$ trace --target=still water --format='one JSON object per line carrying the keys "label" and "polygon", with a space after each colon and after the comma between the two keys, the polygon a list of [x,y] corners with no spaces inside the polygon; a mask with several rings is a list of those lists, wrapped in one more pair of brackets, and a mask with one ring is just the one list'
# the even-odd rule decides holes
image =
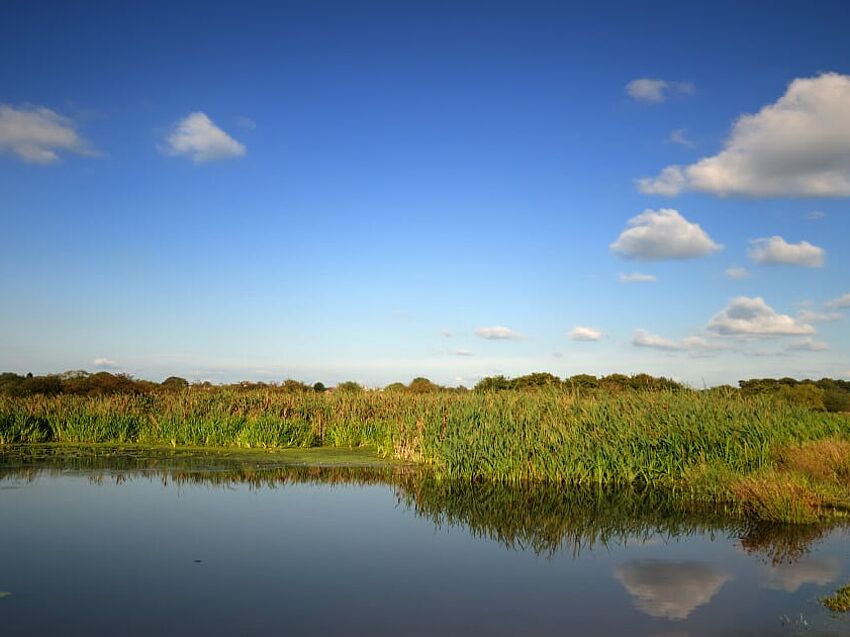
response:
{"label": "still water", "polygon": [[555,488],[511,489],[440,482],[409,470],[366,467],[283,467],[251,460],[155,456],[19,458],[0,452],[0,635],[540,635],[689,637],[736,635],[850,635],[850,618],[829,613],[817,600],[850,580],[850,540],[846,528],[789,528],[748,526],[715,517],[687,515],[668,508],[661,499],[639,494],[571,494]]}

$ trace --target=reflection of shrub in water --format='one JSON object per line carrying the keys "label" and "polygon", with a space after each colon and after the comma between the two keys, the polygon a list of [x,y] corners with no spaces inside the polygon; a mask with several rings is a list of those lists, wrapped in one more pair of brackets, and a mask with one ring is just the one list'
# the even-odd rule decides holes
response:
{"label": "reflection of shrub in water", "polygon": [[754,523],[746,526],[742,531],[740,538],[742,548],[749,554],[761,556],[765,561],[775,565],[794,562],[809,553],[813,545],[823,539],[836,526],[832,524],[786,524]]}

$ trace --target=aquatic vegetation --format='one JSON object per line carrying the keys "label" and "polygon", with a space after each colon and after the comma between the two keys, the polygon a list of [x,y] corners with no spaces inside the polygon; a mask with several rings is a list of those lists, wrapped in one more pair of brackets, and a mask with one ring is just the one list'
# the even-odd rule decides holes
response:
{"label": "aquatic vegetation", "polygon": [[682,502],[727,506],[730,512],[768,520],[810,522],[824,515],[843,515],[850,510],[850,418],[844,414],[828,413],[777,400],[772,394],[679,390],[610,392],[543,386],[532,391],[464,392],[337,391],[333,393],[191,388],[146,394],[76,395],[0,397],[0,444],[61,443],[101,443],[264,450],[319,447],[374,448],[381,457],[419,463],[442,477],[457,480],[526,484],[540,482],[584,487],[649,486],[677,493]]}
{"label": "aquatic vegetation", "polygon": [[565,552],[577,557],[586,551],[707,533],[719,533],[737,539],[745,552],[775,564],[795,563],[842,521],[805,525],[768,523],[732,517],[721,507],[691,506],[673,491],[655,488],[577,486],[569,489],[550,482],[521,483],[446,479],[425,468],[407,464],[377,462],[373,453],[335,449],[277,451],[150,448],[135,446],[25,445],[6,448],[0,455],[0,480],[31,481],[74,473],[87,476],[92,483],[121,485],[133,480],[150,480],[168,486],[202,485],[230,490],[243,484],[253,489],[284,489],[297,484],[346,485],[380,485],[392,488],[399,504],[439,528],[462,527],[475,537],[486,538],[510,550],[528,551],[548,557]]}
{"label": "aquatic vegetation", "polygon": [[846,585],[838,589],[833,595],[825,597],[820,600],[825,607],[834,612],[844,613],[850,611],[850,585]]}

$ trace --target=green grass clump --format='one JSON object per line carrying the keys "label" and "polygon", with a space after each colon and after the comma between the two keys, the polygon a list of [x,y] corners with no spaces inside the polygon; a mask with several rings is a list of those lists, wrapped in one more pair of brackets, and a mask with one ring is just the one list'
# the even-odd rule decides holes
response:
{"label": "green grass clump", "polygon": [[820,601],[825,607],[834,612],[844,613],[845,612],[850,611],[850,585],[843,586],[845,587],[840,588],[831,596],[824,597]]}

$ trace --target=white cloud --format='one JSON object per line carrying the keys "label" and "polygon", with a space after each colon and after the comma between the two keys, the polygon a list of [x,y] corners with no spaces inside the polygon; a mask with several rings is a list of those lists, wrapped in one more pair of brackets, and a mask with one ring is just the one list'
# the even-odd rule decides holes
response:
{"label": "white cloud", "polygon": [[782,196],[806,196],[843,197],[850,196],[850,76],[827,72],[817,77],[795,79],[781,98],[753,115],[743,115],[736,122],[722,152],[685,166],[676,165],[665,167],[657,177],[637,180],[638,189],[643,193],[673,196],[685,190],[697,190],[721,196],[740,195],[759,197]]}
{"label": "white cloud", "polygon": [[697,607],[707,604],[717,593],[726,582],[732,579],[731,575],[719,570],[707,563],[694,561],[670,561],[654,559],[628,561],[616,569],[614,576],[632,596],[635,607],[650,616],[684,621]]}
{"label": "white cloud", "polygon": [[668,142],[692,148],[697,145],[692,140],[687,137],[687,131],[683,128],[672,130],[668,138]]}
{"label": "white cloud", "polygon": [[571,339],[575,341],[599,341],[603,336],[602,331],[591,327],[581,326],[575,326],[570,330],[568,334]]}
{"label": "white cloud", "polygon": [[466,357],[470,357],[474,355],[471,351],[464,349],[458,349],[453,352],[454,355],[459,356]]}
{"label": "white cloud", "polygon": [[661,209],[657,211],[647,209],[642,213],[630,219],[628,223],[630,227],[621,233],[617,240],[609,246],[612,252],[624,258],[644,260],[680,259],[694,258],[709,255],[722,249],[722,246],[714,242],[698,224],[687,221],[676,209]]}
{"label": "white cloud", "polygon": [[720,312],[709,321],[708,329],[722,335],[735,336],[762,336],[803,335],[812,334],[816,331],[810,324],[802,322],[788,315],[779,314],[760,297],[753,298],[741,296],[735,298]]}
{"label": "white cloud", "polygon": [[740,279],[749,277],[750,275],[749,271],[746,268],[734,266],[726,269],[725,273],[728,278],[735,279]]}
{"label": "white cloud", "polygon": [[694,91],[694,85],[684,82],[669,82],[661,79],[651,78],[639,78],[631,81],[626,85],[625,90],[628,96],[637,101],[649,103],[660,103],[666,100],[669,92],[673,91],[684,94],[692,94]]}
{"label": "white cloud", "polygon": [[115,361],[108,358],[102,357],[97,358],[93,359],[92,363],[95,367],[103,369],[114,369],[118,367],[118,365]]}
{"label": "white cloud", "polygon": [[762,569],[765,588],[785,591],[791,593],[796,591],[805,584],[815,584],[823,586],[836,580],[841,572],[841,565],[836,559],[829,559],[805,558],[795,562],[783,563],[769,566],[765,565]]}
{"label": "white cloud", "polygon": [[453,332],[448,329],[444,329],[440,331],[440,335],[445,338],[449,338],[453,337]]}
{"label": "white cloud", "polygon": [[64,151],[86,156],[95,156],[99,153],[92,150],[87,142],[77,132],[73,121],[45,107],[27,107],[17,108],[7,105],[0,105],[0,152],[9,152],[28,163],[41,164],[50,164],[60,161],[58,151]]}
{"label": "white cloud", "polygon": [[520,340],[524,338],[524,336],[507,327],[501,326],[493,326],[491,327],[482,327],[475,330],[476,335],[482,338],[490,340]]}
{"label": "white cloud", "polygon": [[719,347],[698,336],[687,337],[679,340],[671,340],[651,333],[642,329],[637,329],[633,335],[632,342],[633,346],[651,348],[669,351],[679,351],[708,350],[719,349]]}
{"label": "white cloud", "polygon": [[790,344],[787,349],[797,351],[809,351],[813,352],[818,351],[824,351],[829,349],[828,343],[817,341],[809,337],[807,337],[796,341]]}
{"label": "white cloud", "polygon": [[654,275],[636,272],[627,274],[621,273],[618,278],[619,282],[624,283],[633,283],[656,282],[658,278]]}
{"label": "white cloud", "polygon": [[830,322],[839,320],[843,318],[842,314],[838,312],[819,312],[811,310],[802,310],[798,315],[798,320],[804,322]]}
{"label": "white cloud", "polygon": [[805,220],[815,221],[823,219],[827,216],[825,212],[819,211],[811,211],[805,215]]}
{"label": "white cloud", "polygon": [[167,139],[166,153],[173,155],[183,155],[191,158],[193,162],[199,163],[244,156],[246,152],[245,146],[231,137],[225,132],[214,124],[207,115],[201,112],[193,112],[178,123]]}
{"label": "white cloud", "polygon": [[750,241],[750,247],[747,253],[749,258],[758,264],[782,264],[813,268],[823,266],[825,253],[823,249],[805,241],[795,244],[788,243],[780,236],[775,235],[769,238],[761,238]]}
{"label": "white cloud", "polygon": [[831,300],[826,303],[826,307],[831,308],[850,308],[850,293],[846,293],[841,296]]}

